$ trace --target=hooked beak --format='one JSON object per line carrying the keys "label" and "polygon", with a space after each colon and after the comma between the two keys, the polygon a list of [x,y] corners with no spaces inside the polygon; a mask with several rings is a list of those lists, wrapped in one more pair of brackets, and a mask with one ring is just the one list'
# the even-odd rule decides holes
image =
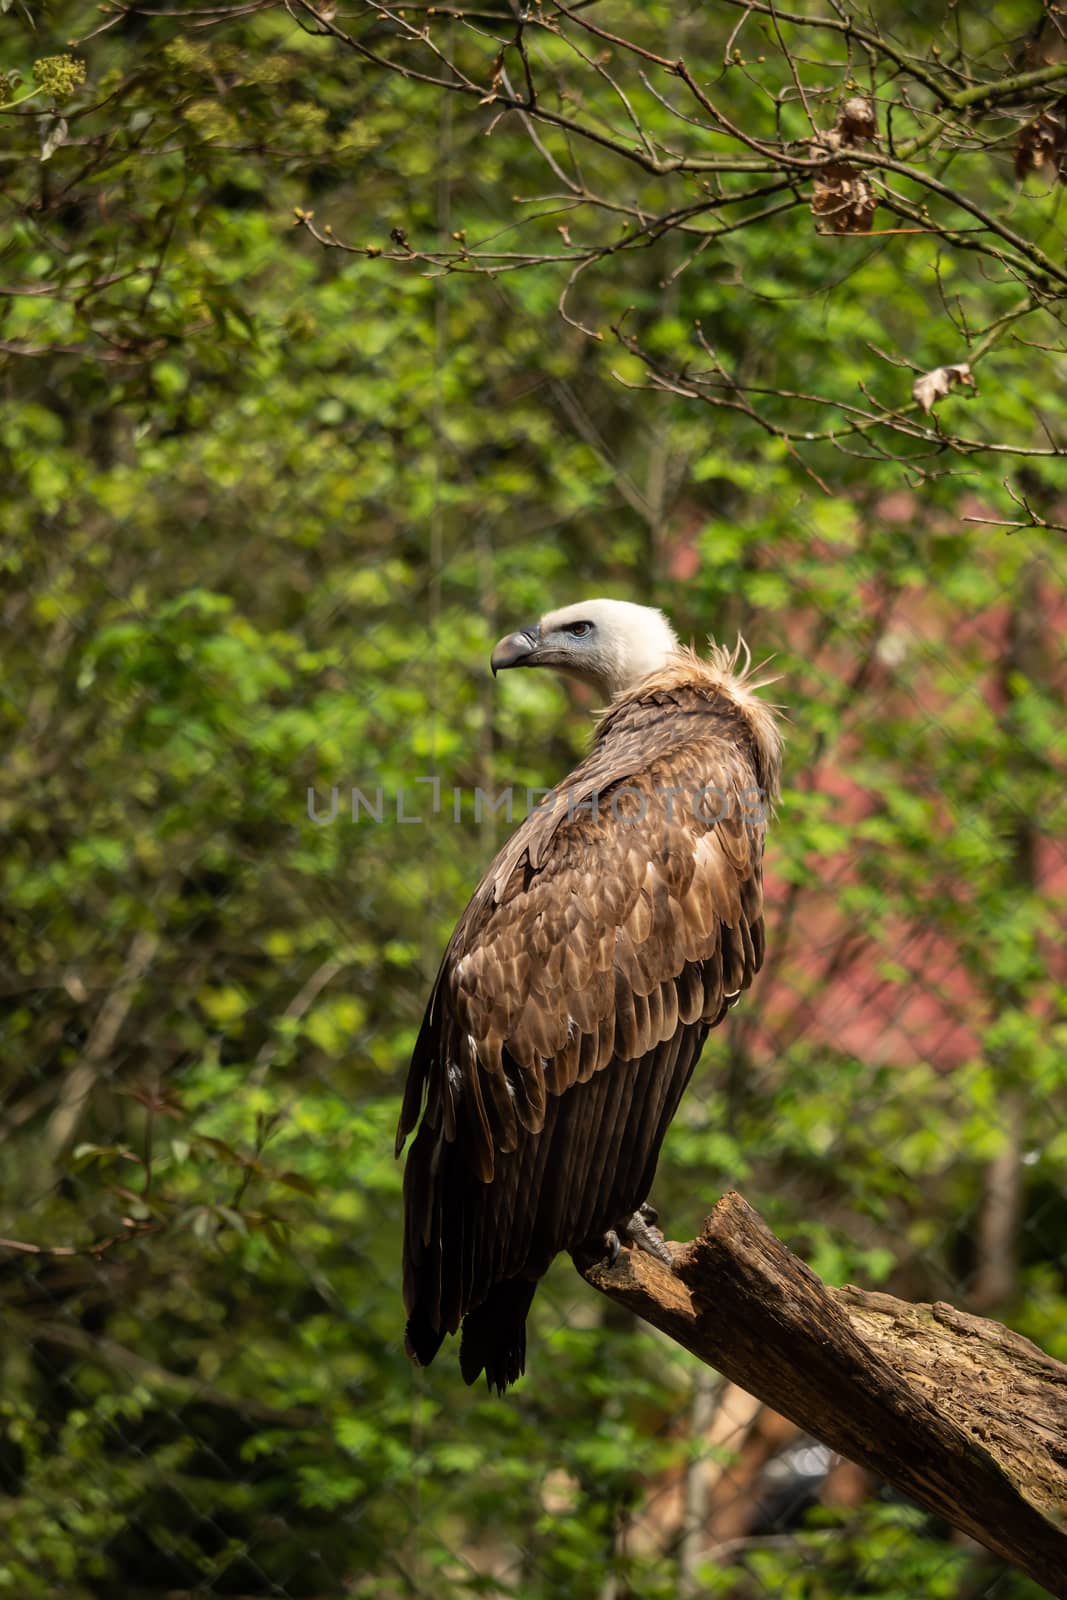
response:
{"label": "hooked beak", "polygon": [[494,676],[502,669],[531,664],[540,643],[540,624],[534,624],[508,635],[498,642],[491,655],[491,667]]}

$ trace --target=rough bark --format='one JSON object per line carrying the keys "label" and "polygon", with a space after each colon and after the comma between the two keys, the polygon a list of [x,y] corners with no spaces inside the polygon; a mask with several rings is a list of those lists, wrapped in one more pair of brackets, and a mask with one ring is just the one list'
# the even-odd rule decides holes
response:
{"label": "rough bark", "polygon": [[1067,1368],[1003,1326],[941,1305],[912,1304],[856,1288],[830,1289],[779,1241],[739,1194],[721,1199],[696,1240],[672,1247],[674,1270],[632,1249],[622,1251],[613,1267],[597,1262],[584,1268],[586,1280],[835,1450],[849,1457],[1025,1572],[1060,1600],[1067,1600]]}

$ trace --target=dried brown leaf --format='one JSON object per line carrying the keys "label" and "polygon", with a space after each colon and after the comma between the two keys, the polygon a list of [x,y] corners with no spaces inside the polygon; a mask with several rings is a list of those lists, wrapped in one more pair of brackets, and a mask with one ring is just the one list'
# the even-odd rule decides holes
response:
{"label": "dried brown leaf", "polygon": [[1046,111],[1020,131],[1015,152],[1015,174],[1021,181],[1029,172],[1047,170],[1050,176],[1055,172],[1062,178],[1067,177],[1064,161],[1064,153],[1067,148],[1067,128],[1062,114],[1054,111]]}
{"label": "dried brown leaf", "polygon": [[846,162],[837,162],[826,167],[815,177],[811,207],[813,214],[838,234],[870,232],[872,220],[878,203],[866,174]]}
{"label": "dried brown leaf", "polygon": [[862,95],[854,95],[846,101],[839,114],[837,128],[846,143],[854,143],[877,138],[877,133],[874,106]]}
{"label": "dried brown leaf", "polygon": [[924,413],[929,413],[937,400],[946,397],[955,385],[976,387],[969,363],[963,362],[940,367],[921,374],[914,382],[912,392],[913,398],[920,406]]}

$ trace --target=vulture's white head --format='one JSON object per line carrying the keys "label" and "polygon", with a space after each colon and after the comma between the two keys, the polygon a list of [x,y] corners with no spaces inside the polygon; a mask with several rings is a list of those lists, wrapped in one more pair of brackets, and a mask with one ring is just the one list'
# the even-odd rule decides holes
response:
{"label": "vulture's white head", "polygon": [[590,684],[609,699],[635,687],[642,679],[666,666],[679,647],[675,633],[661,611],[631,603],[601,598],[586,601],[545,614],[539,622],[506,636],[496,645],[491,658],[492,671],[521,666],[547,666]]}

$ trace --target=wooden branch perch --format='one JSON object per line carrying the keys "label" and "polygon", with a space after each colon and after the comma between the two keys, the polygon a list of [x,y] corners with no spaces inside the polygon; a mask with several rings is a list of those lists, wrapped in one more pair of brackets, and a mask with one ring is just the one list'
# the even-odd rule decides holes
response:
{"label": "wooden branch perch", "polygon": [[882,1293],[830,1288],[782,1244],[738,1193],[720,1199],[698,1239],[672,1247],[674,1270],[630,1248],[610,1267],[601,1261],[584,1269],[586,1280],[817,1438],[1020,1568],[1060,1600],[1067,1600],[1067,1367],[1002,1325],[941,1305],[909,1304]]}

